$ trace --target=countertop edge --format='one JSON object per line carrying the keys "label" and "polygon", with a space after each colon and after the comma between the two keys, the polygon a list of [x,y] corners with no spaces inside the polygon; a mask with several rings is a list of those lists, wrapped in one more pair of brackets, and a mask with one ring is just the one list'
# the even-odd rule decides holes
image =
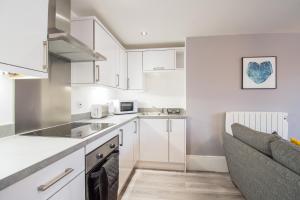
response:
{"label": "countertop edge", "polygon": [[186,119],[187,117],[187,115],[138,115],[138,118],[145,119]]}
{"label": "countertop edge", "polygon": [[[0,191],[22,180],[40,170],[63,158],[80,149],[84,147],[88,144],[111,132],[125,124],[139,117],[135,116],[134,116],[121,123],[117,124],[112,127],[108,129],[94,134],[96,135],[92,136],[86,140],[85,140],[80,143],[66,149],[52,156],[48,157],[43,160],[28,167],[19,171],[0,180]],[[86,119],[89,120],[91,119]],[[84,120],[79,120],[82,121]]]}
{"label": "countertop edge", "polygon": [[[88,144],[111,132],[125,124],[135,119],[141,118],[144,119],[165,119],[169,118],[178,119],[185,119],[188,117],[185,115],[173,115],[153,116],[149,115],[145,116],[137,115],[131,117],[127,120],[126,120],[121,123],[117,124],[110,128],[101,132],[97,133],[86,140],[85,140],[80,143],[66,149],[58,153],[30,166],[15,173],[4,178],[0,180],[0,191],[22,180],[40,170],[65,157],[78,150],[84,147]],[[90,119],[85,119],[88,120],[92,120]],[[83,121],[85,120],[81,120],[79,121]]]}
{"label": "countertop edge", "polygon": [[1,180],[0,181],[0,191],[24,179],[38,171],[44,168],[61,159],[67,156],[83,147],[85,145],[82,143],[80,143],[78,144],[60,152],[52,156],[48,157],[43,160],[28,167],[13,174],[8,176]]}

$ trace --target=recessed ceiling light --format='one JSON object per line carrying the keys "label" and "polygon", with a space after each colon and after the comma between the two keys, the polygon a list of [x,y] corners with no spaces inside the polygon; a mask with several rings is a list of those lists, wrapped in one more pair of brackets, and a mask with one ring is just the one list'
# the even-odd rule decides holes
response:
{"label": "recessed ceiling light", "polygon": [[148,34],[148,32],[142,31],[140,34],[143,36],[147,36]]}

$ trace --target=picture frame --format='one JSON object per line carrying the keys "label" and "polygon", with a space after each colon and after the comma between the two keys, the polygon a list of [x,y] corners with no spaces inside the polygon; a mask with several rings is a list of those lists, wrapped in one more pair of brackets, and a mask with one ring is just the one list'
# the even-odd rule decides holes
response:
{"label": "picture frame", "polygon": [[275,56],[259,56],[255,57],[242,57],[242,89],[277,89],[277,57]]}

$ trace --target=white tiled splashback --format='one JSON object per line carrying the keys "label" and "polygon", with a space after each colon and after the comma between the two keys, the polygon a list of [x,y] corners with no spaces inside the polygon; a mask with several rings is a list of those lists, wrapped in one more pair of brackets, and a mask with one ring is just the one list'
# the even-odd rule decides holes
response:
{"label": "white tiled splashback", "polygon": [[72,86],[72,114],[77,114],[81,113],[90,112],[90,108],[92,104],[102,104],[107,102],[113,99],[132,100],[134,99],[138,101],[139,107],[151,108],[152,107],[173,107],[186,108],[185,74],[185,70],[175,70],[177,71],[164,72],[160,72],[148,73],[144,75],[145,87],[143,91],[134,91],[122,90],[101,86]]}

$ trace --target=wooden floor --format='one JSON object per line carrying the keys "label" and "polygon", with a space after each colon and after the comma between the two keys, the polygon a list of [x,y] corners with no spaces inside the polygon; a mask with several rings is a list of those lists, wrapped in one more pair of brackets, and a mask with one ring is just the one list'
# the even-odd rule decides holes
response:
{"label": "wooden floor", "polygon": [[244,200],[240,193],[232,183],[228,174],[214,173],[186,173],[176,172],[156,171],[146,170],[136,170],[136,171],[121,200]]}

